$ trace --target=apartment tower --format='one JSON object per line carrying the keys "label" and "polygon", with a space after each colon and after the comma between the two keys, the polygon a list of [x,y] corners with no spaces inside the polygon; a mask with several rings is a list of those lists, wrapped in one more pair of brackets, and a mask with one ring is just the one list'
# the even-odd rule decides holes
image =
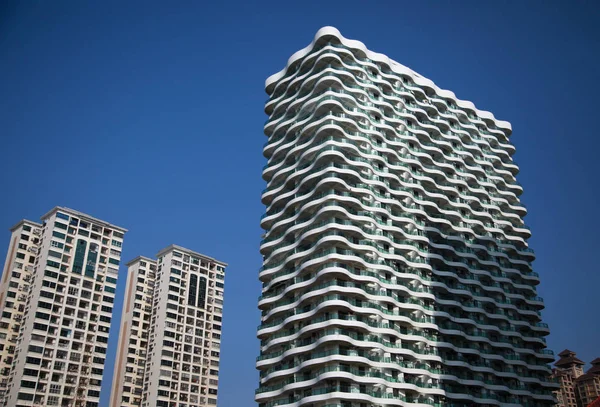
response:
{"label": "apartment tower", "polygon": [[127,263],[127,282],[123,305],[119,338],[111,391],[110,407],[127,407],[140,406],[143,392],[144,374],[146,365],[152,309],[154,288],[156,277],[157,264],[156,260],[140,256]]}
{"label": "apartment tower", "polygon": [[26,220],[22,220],[10,229],[11,236],[0,285],[0,307],[2,311],[0,325],[0,405],[4,405],[10,371],[16,350],[21,324],[27,303],[27,295],[40,245],[42,225],[38,223]]}
{"label": "apartment tower", "polygon": [[68,208],[56,207],[42,217],[42,224],[23,220],[14,227],[0,290],[0,306],[2,310],[2,334],[0,344],[3,348],[2,380],[6,385],[2,406],[56,406],[93,407],[98,406],[100,390],[102,380],[122,246],[125,229]]}
{"label": "apartment tower", "polygon": [[268,119],[263,130],[268,137],[263,153],[268,160],[262,175],[268,184],[261,197],[267,210],[260,223],[266,232],[259,248],[264,259],[259,277],[264,286],[258,303],[263,316],[258,331],[261,349],[257,364],[261,381],[255,397],[260,406],[359,407],[417,405],[551,406],[556,385],[548,380],[552,355],[544,343],[549,327],[541,321],[542,299],[537,296],[538,274],[532,270],[533,253],[526,242],[532,234],[522,221],[527,212],[519,198],[523,190],[515,178],[518,168],[511,158],[515,151],[510,141],[511,125],[439,88],[431,81],[383,55],[368,50],[361,42],[345,39],[334,27],[320,29],[311,45],[291,56],[285,69],[266,80]]}
{"label": "apartment tower", "polygon": [[573,351],[566,349],[558,354],[559,359],[554,365],[553,376],[561,386],[555,393],[557,401],[556,407],[586,407],[600,397],[600,358],[594,359],[591,363],[592,367],[584,373],[583,367],[585,363],[579,359]]}
{"label": "apartment tower", "polygon": [[112,407],[180,407],[215,406],[217,402],[224,281],[225,263],[176,245],[172,245],[158,252],[156,260],[145,257],[138,257],[128,263],[128,276],[110,405]]}

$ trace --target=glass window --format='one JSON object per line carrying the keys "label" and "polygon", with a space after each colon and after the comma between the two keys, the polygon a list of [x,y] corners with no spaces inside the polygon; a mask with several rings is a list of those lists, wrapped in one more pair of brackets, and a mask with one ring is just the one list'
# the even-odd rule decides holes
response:
{"label": "glass window", "polygon": [[73,272],[78,274],[82,274],[83,267],[86,249],[87,247],[87,242],[82,239],[78,239],[76,248],[72,270]]}
{"label": "glass window", "polygon": [[55,237],[62,239],[65,239],[66,235],[62,233],[55,231],[53,231],[52,235]]}
{"label": "glass window", "polygon": [[51,250],[48,251],[48,256],[54,257],[60,259],[62,258],[62,253],[61,253]]}
{"label": "glass window", "polygon": [[17,398],[20,400],[32,401],[34,397],[34,394],[25,393],[19,392]]}
{"label": "glass window", "polygon": [[54,261],[48,260],[47,261],[47,265],[52,267],[59,268],[60,268],[60,263]]}

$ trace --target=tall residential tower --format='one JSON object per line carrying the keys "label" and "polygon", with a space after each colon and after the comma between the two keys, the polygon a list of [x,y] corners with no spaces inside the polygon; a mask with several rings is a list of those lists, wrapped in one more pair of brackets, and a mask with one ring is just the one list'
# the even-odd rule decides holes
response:
{"label": "tall residential tower", "polygon": [[42,225],[24,220],[15,226],[0,288],[0,305],[4,324],[0,344],[11,355],[3,357],[2,380],[8,384],[1,404],[9,407],[48,406],[97,407],[102,380],[122,246],[125,229],[68,208],[56,207],[42,217]]}
{"label": "tall residential tower", "polygon": [[0,306],[2,313],[0,324],[0,406],[4,403],[11,368],[15,353],[23,316],[27,305],[27,295],[40,245],[42,225],[39,223],[23,220],[10,229],[11,233],[11,238],[0,285]]}
{"label": "tall residential tower", "polygon": [[265,261],[259,275],[264,288],[259,303],[263,321],[258,328],[261,349],[257,364],[261,376],[255,399],[262,406],[350,407],[420,405],[551,406],[556,385],[548,380],[553,353],[546,348],[547,325],[541,322],[542,299],[537,296],[538,274],[532,270],[533,253],[526,243],[531,234],[522,221],[527,212],[519,198],[523,190],[515,178],[519,167],[512,161],[511,127],[418,74],[383,55],[367,50],[361,42],[345,39],[334,27],[320,29],[311,45],[291,56],[285,69],[266,80],[268,99],[265,110],[269,117],[264,129],[268,139],[263,152],[268,161],[262,174],[268,185],[261,198],[267,209],[260,225],[266,230],[260,249]]}
{"label": "tall residential tower", "polygon": [[222,319],[225,263],[179,246],[172,245],[157,253],[157,260],[139,256],[128,263],[128,275],[110,406],[115,407],[196,407],[215,406],[217,401]]}

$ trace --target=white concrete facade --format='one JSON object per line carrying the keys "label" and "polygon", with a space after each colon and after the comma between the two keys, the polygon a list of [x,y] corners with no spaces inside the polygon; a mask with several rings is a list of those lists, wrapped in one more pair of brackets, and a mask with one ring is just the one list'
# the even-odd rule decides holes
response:
{"label": "white concrete facade", "polygon": [[360,42],[346,39],[333,27],[324,27],[308,47],[293,54],[284,70],[268,78],[265,133],[269,137],[262,154],[269,160],[262,174],[268,185],[261,196],[267,212],[260,221],[265,233],[260,249],[264,261],[259,276],[264,288],[258,303],[263,315],[257,332],[262,347],[257,363],[261,378],[255,397],[260,407],[317,407],[466,406],[470,405],[548,407],[554,403],[548,363],[554,359],[544,342],[549,327],[541,321],[542,299],[537,296],[538,274],[531,269],[535,257],[526,240],[532,235],[522,221],[527,211],[518,198],[523,191],[515,177],[519,170],[512,158],[515,150],[510,141],[511,124],[500,120],[384,55],[370,51]]}

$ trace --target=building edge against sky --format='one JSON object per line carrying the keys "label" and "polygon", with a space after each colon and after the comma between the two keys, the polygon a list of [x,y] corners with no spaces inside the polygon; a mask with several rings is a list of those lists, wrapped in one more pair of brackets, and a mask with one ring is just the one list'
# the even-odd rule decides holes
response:
{"label": "building edge against sky", "polygon": [[4,404],[8,380],[18,340],[21,323],[27,302],[27,288],[30,283],[39,249],[42,224],[23,219],[11,228],[11,236],[0,285],[0,307],[2,318],[0,322],[0,345],[2,349],[0,353],[0,405]]}
{"label": "building edge against sky", "polygon": [[64,405],[93,407],[98,405],[103,374],[121,252],[125,229],[69,208],[55,207],[42,217],[43,224],[23,220],[13,229],[0,289],[1,297],[2,325],[11,329],[0,341],[12,354],[10,373],[4,364],[2,378],[7,385],[2,401],[5,406]]}
{"label": "building edge against sky", "polygon": [[[109,406],[134,405],[140,406],[141,401],[146,360],[147,344],[149,336],[154,284],[156,276],[156,259],[139,256],[126,264],[127,268],[127,278],[122,310],[121,322],[114,366],[113,380],[111,390]],[[136,316],[137,329],[132,329],[133,315],[134,310],[140,314]],[[133,354],[129,355],[132,340],[135,341]],[[140,399],[135,405],[136,398]],[[137,280],[141,276],[142,280]]]}
{"label": "building edge against sky", "polygon": [[120,333],[114,370],[110,407],[149,406],[169,407],[174,401],[179,406],[213,406],[217,404],[223,301],[225,263],[204,255],[176,245],[172,245],[158,252],[157,259],[139,256],[127,264],[128,270]]}
{"label": "building edge against sky", "polygon": [[267,210],[260,223],[266,231],[260,248],[264,261],[259,276],[264,288],[258,304],[263,316],[257,333],[262,345],[257,364],[261,376],[255,399],[261,407],[294,406],[304,402],[314,407],[352,407],[397,405],[397,401],[419,404],[551,406],[557,384],[549,380],[552,352],[545,347],[549,327],[541,321],[542,299],[537,296],[538,274],[532,271],[533,252],[526,243],[531,234],[522,221],[527,212],[518,198],[523,191],[515,177],[519,169],[512,159],[515,149],[510,142],[511,125],[437,87],[433,82],[383,55],[370,51],[360,42],[346,39],[333,27],[319,29],[312,44],[292,55],[284,70],[268,78],[265,133],[269,138],[263,152],[268,161],[262,173],[268,185],[261,196]]}

